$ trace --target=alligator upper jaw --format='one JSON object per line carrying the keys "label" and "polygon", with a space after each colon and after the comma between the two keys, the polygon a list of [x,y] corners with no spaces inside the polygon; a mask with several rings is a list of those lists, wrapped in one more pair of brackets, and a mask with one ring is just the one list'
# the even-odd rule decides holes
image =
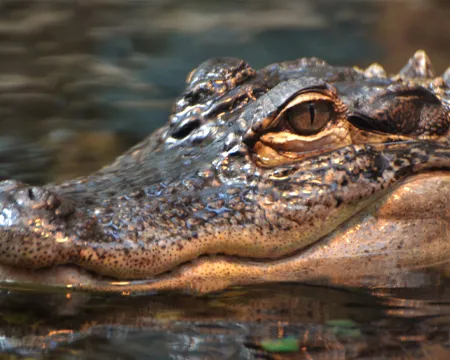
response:
{"label": "alligator upper jaw", "polygon": [[367,278],[379,285],[384,286],[395,278],[418,270],[431,268],[446,272],[450,270],[448,263],[450,256],[450,172],[439,171],[417,175],[407,180],[316,243],[292,256],[277,260],[256,262],[229,256],[202,256],[171,271],[147,280],[127,281],[103,277],[74,266],[57,266],[52,268],[33,270],[4,265],[0,265],[0,277],[2,286],[24,286],[28,287],[43,286],[106,292],[147,292],[180,289],[187,291],[206,292],[220,290],[229,286],[277,281],[324,282],[338,284],[367,285]]}

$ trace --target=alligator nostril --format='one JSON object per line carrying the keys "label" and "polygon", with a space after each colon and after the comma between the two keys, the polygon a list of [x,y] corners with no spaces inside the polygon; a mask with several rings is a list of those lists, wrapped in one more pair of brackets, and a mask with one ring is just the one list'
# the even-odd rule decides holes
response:
{"label": "alligator nostril", "polygon": [[34,199],[35,201],[35,195],[31,187],[30,189],[29,187],[28,191],[28,195],[29,199],[33,201]]}
{"label": "alligator nostril", "polygon": [[50,194],[43,189],[38,187],[28,186],[25,187],[12,192],[12,194],[15,199],[16,203],[20,206],[24,207],[37,208],[42,208],[47,206],[49,195]]}

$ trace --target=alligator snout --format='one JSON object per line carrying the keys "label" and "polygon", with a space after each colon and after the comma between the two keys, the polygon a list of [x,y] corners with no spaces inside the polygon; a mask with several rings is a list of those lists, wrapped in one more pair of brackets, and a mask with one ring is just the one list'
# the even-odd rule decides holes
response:
{"label": "alligator snout", "polygon": [[46,189],[45,187],[31,186],[15,180],[0,181],[0,263],[31,268],[50,266],[55,263],[56,259],[62,253],[57,251],[58,239],[63,239],[67,236],[68,221],[75,208],[71,202],[62,198],[55,193]]}
{"label": "alligator snout", "polygon": [[21,187],[21,183],[17,181],[8,180],[0,182],[0,227],[10,227],[16,224],[20,221],[20,207],[15,199],[15,195],[17,194],[17,190]]}
{"label": "alligator snout", "polygon": [[52,221],[56,217],[63,217],[70,214],[74,211],[74,207],[70,202],[62,200],[61,198],[52,192],[42,187],[31,186],[16,180],[5,180],[0,183],[0,227],[8,227],[21,224],[26,225],[32,225],[33,222]]}

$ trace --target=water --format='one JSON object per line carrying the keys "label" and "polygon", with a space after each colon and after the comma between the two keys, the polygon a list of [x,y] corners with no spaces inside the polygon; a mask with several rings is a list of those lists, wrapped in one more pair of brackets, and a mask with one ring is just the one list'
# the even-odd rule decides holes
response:
{"label": "water", "polygon": [[[428,51],[438,74],[449,66],[450,4],[443,0],[388,1],[262,0],[258,1],[104,0],[49,0],[45,1],[3,0],[0,5],[0,178],[15,178],[38,184],[86,174],[106,163],[166,121],[173,99],[182,91],[187,73],[204,59],[216,56],[233,56],[243,58],[255,68],[274,62],[306,56],[317,56],[333,64],[366,66],[375,61],[382,63],[389,72],[397,72],[418,48]],[[234,289],[205,297],[171,294],[140,296],[109,296],[30,290],[1,290],[0,295],[0,346],[2,358],[91,359],[373,359],[450,359],[449,341],[450,287],[446,280],[434,279],[430,284],[419,289],[339,289],[290,284]]]}
{"label": "water", "polygon": [[296,284],[274,284],[261,287],[229,290],[223,293],[200,297],[177,294],[167,294],[148,296],[105,296],[76,293],[58,293],[2,292],[0,299],[0,327],[3,337],[0,342],[5,357],[16,358],[40,357],[46,359],[265,359],[295,358],[302,359],[447,359],[449,355],[449,316],[450,308],[448,284],[419,289],[367,290],[323,288]]}

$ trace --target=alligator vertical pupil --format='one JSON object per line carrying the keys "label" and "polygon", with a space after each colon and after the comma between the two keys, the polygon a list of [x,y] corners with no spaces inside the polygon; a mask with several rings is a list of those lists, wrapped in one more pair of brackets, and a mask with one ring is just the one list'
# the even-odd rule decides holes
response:
{"label": "alligator vertical pupil", "polygon": [[310,118],[311,126],[313,125],[315,117],[315,109],[313,104],[311,102],[308,106],[309,111],[310,115]]}
{"label": "alligator vertical pupil", "polygon": [[297,133],[303,135],[309,135],[317,133],[324,128],[334,115],[333,106],[331,102],[318,100],[318,101],[305,102],[296,105],[288,109],[283,113],[284,119],[286,119],[290,125],[291,129]]}

